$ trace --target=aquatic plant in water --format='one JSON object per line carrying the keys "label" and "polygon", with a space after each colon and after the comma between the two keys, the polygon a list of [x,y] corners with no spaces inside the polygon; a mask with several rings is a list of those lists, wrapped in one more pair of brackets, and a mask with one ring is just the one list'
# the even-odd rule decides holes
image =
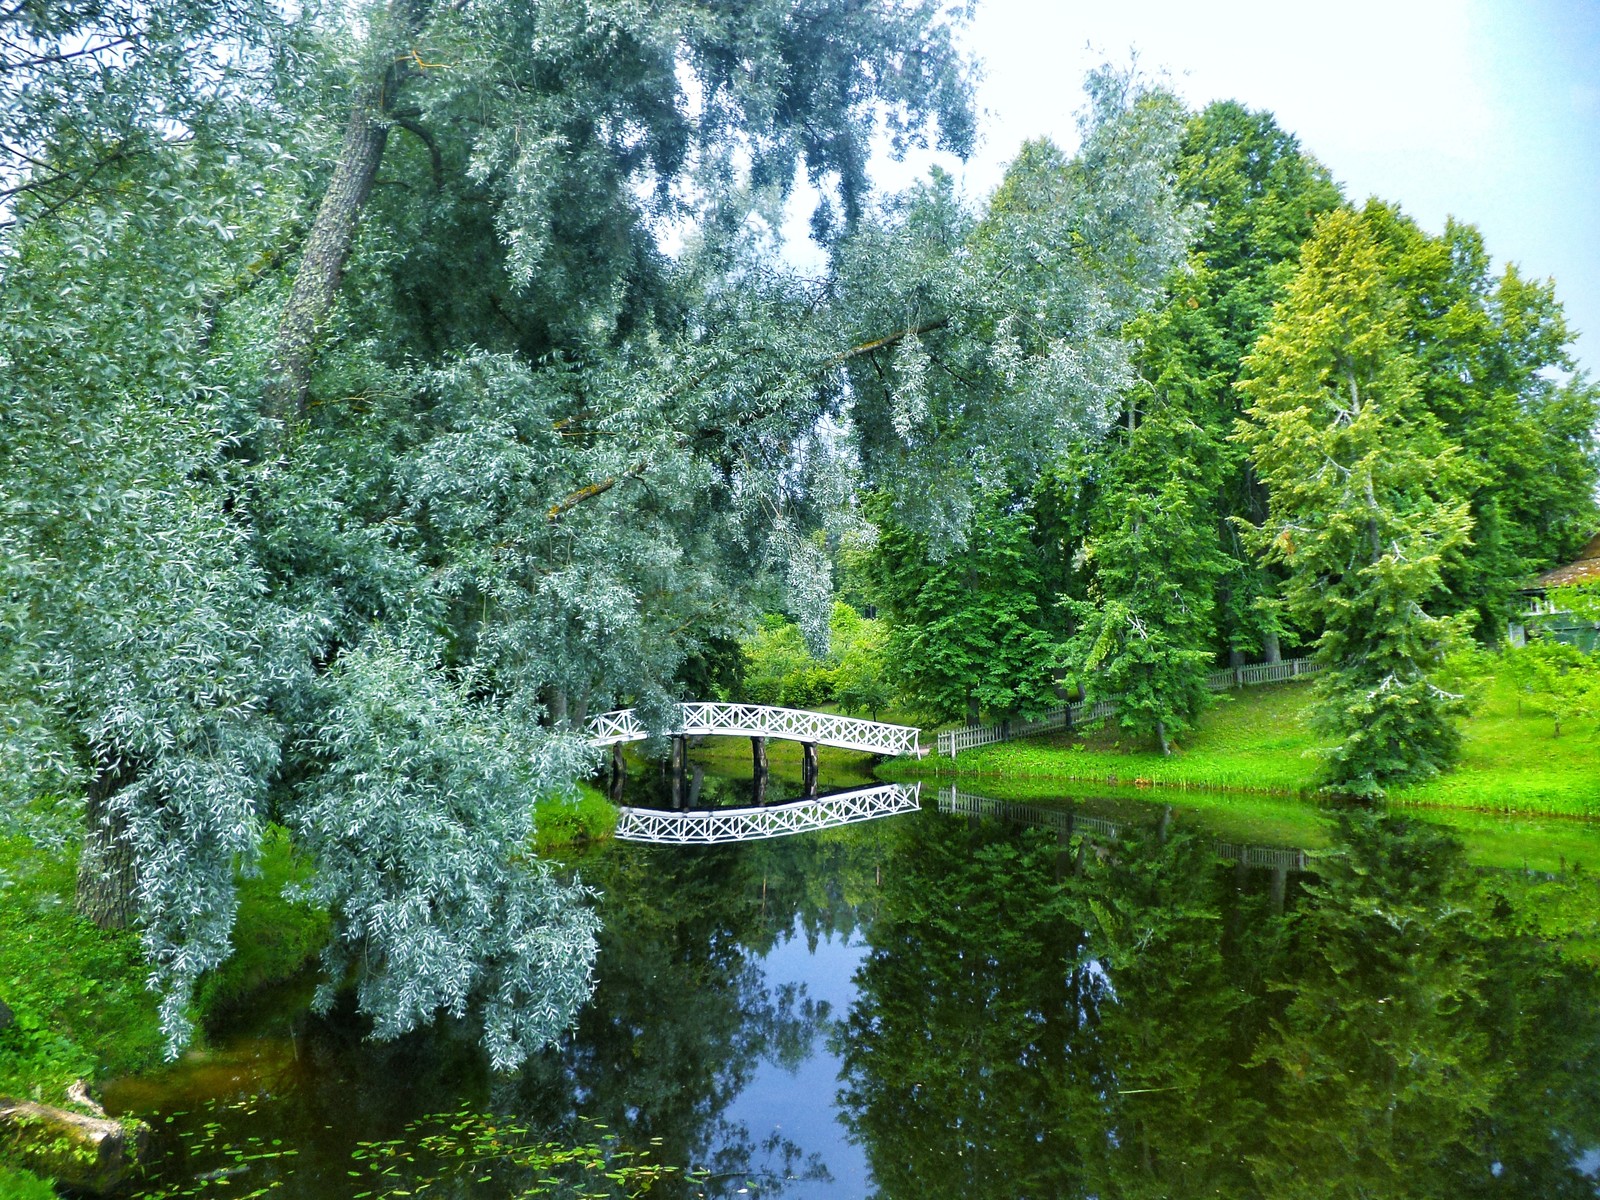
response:
{"label": "aquatic plant in water", "polygon": [[[492,1194],[512,1200],[553,1197],[563,1200],[614,1200],[648,1195],[661,1181],[682,1174],[680,1168],[651,1159],[660,1138],[642,1148],[626,1145],[602,1124],[580,1120],[572,1138],[559,1141],[513,1117],[465,1108],[455,1112],[430,1114],[407,1123],[400,1137],[358,1141],[352,1146],[344,1180],[321,1186],[349,1200],[393,1200],[401,1197],[460,1196],[464,1187],[495,1186]],[[317,1186],[315,1180],[297,1179],[299,1151],[277,1138],[245,1137],[242,1142],[221,1140],[229,1116],[248,1115],[265,1098],[253,1097],[205,1105],[207,1118],[180,1132],[181,1153],[193,1168],[187,1182],[134,1192],[135,1200],[174,1200],[178,1198],[224,1196],[250,1200],[274,1195],[293,1184]],[[172,1113],[164,1119],[170,1125],[202,1114]]]}

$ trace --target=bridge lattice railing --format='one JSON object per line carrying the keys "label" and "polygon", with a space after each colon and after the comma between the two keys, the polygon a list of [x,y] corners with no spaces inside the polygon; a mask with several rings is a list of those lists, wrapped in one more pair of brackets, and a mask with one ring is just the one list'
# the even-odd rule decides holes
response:
{"label": "bridge lattice railing", "polygon": [[[811,711],[738,703],[705,702],[679,704],[675,727],[665,732],[673,734],[773,737],[886,755],[918,755],[919,728]],[[646,739],[652,732],[632,708],[595,715],[586,721],[585,732],[593,745],[602,746]]]}
{"label": "bridge lattice railing", "polygon": [[778,837],[867,821],[917,810],[920,806],[920,784],[886,784],[788,804],[754,808],[688,811],[622,808],[614,835],[619,840],[669,845],[720,844]]}

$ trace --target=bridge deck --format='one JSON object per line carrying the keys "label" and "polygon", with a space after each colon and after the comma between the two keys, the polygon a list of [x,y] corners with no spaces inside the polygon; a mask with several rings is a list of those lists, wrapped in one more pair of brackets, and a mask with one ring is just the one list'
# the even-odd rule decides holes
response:
{"label": "bridge deck", "polygon": [[[758,705],[709,702],[681,704],[674,728],[665,732],[675,735],[706,735],[772,737],[885,755],[919,755],[919,729],[832,714]],[[631,708],[596,715],[587,720],[584,731],[595,747],[642,740],[652,733]]]}
{"label": "bridge deck", "polygon": [[614,836],[619,840],[656,844],[719,844],[771,838],[840,826],[918,810],[921,785],[889,784],[771,807],[690,811],[621,808]]}

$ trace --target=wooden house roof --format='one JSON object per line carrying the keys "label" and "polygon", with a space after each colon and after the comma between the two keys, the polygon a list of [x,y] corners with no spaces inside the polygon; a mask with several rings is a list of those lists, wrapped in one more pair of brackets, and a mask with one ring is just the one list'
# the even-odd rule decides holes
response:
{"label": "wooden house roof", "polygon": [[1543,573],[1530,583],[1527,590],[1544,589],[1588,583],[1600,582],[1600,534],[1596,534],[1583,549],[1576,560],[1568,564]]}

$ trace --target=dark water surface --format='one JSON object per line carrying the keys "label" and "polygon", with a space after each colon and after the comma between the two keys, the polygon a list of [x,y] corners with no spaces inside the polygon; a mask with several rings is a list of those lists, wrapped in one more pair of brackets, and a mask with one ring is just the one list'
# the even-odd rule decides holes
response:
{"label": "dark water surface", "polygon": [[[1103,812],[1076,827],[939,812],[930,792],[922,812],[818,833],[719,848],[609,846],[579,869],[603,894],[598,986],[572,1040],[508,1079],[489,1075],[468,1027],[438,1029],[383,1046],[364,1042],[355,1016],[308,1017],[303,989],[265,998],[203,1053],[108,1090],[112,1108],[143,1113],[158,1127],[163,1174],[144,1193],[275,1197],[609,1195],[603,1172],[583,1168],[550,1193],[528,1191],[540,1175],[487,1161],[506,1142],[602,1143],[696,1172],[662,1180],[651,1196],[938,1197],[1593,1197],[1600,1153],[1600,992],[1594,875],[1474,869],[1450,835],[1417,820],[1333,819],[1306,871],[1249,866],[1193,819],[1152,806]],[[484,1168],[417,1190],[440,1173],[427,1163],[388,1177],[373,1172],[374,1145],[393,1157],[426,1139],[444,1155],[470,1141]],[[716,781],[706,791],[735,802],[738,789]]]}

